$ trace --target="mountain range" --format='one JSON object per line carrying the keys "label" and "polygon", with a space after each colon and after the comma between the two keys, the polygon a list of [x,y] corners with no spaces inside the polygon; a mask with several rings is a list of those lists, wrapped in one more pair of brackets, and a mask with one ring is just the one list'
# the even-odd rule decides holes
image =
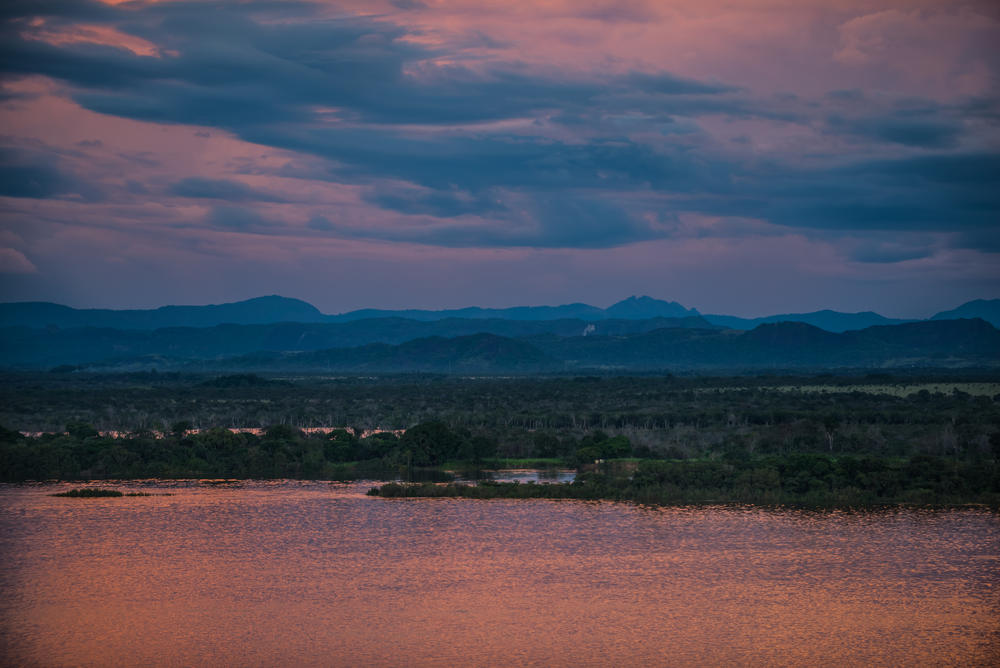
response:
{"label": "mountain range", "polygon": [[[841,332],[862,329],[873,326],[899,324],[915,321],[906,319],[890,319],[871,311],[855,313],[847,313],[828,310],[815,311],[817,312],[784,314],[755,318],[743,318],[725,315],[708,315],[702,316],[710,323],[728,328],[744,330],[753,329],[762,324],[772,324],[782,322],[802,322],[832,332]],[[970,315],[964,317],[983,317],[979,315]],[[1000,324],[1000,317],[996,324]]]}
{"label": "mountain range", "polygon": [[[703,317],[707,323],[728,328],[748,330],[763,324],[782,322],[804,322],[832,332],[855,330],[877,325],[901,324],[912,320],[890,319],[873,312],[849,313],[826,310],[804,313],[781,314],[757,318],[744,318],[727,315],[701,315],[695,308],[687,308],[675,302],[632,296],[605,309],[580,303],[557,306],[531,306],[497,309],[476,307],[442,310],[394,310],[364,309],[333,315],[324,314],[305,301],[272,295],[228,304],[197,306],[168,306],[145,310],[78,309],[47,302],[21,302],[0,304],[0,326],[51,327],[103,327],[121,329],[157,329],[167,327],[208,327],[224,324],[264,324],[284,322],[313,323],[341,323],[372,319],[395,318],[425,322],[452,319],[533,321],[574,320],[597,322],[604,320],[643,320],[655,318],[688,318]],[[1000,326],[1000,299],[970,301],[952,310],[933,315],[932,320],[980,317],[995,326]]]}
{"label": "mountain range", "polygon": [[824,369],[863,368],[884,370],[922,368],[995,368],[1000,366],[1000,330],[980,319],[946,320],[873,327],[858,331],[831,333],[804,323],[764,324],[750,331],[667,328],[620,336],[597,335],[562,337],[551,334],[514,338],[485,333],[454,337],[422,337],[395,345],[375,343],[362,346],[305,351],[264,351],[213,359],[188,359],[162,354],[115,358],[88,367],[94,370],[135,370],[153,367],[172,370],[237,372],[362,373],[417,372],[494,374],[683,371],[819,370]]}
{"label": "mountain range", "polygon": [[0,304],[0,367],[40,369],[58,367],[121,370],[138,368],[392,372],[499,373],[614,371],[949,367],[1000,367],[1000,300],[978,300],[924,321],[895,321],[870,312],[853,314],[824,311],[749,319],[701,314],[675,303],[634,296],[603,310],[580,303],[557,307],[477,308],[442,311],[359,311],[331,316],[302,301],[273,296],[236,303],[202,307],[174,306],[151,310],[80,310],[48,303]]}
{"label": "mountain range", "polygon": [[431,321],[418,321],[401,318],[375,318],[337,323],[318,323],[226,324],[209,327],[169,327],[152,330],[86,327],[82,328],[58,328],[0,327],[0,365],[28,365],[38,367],[98,362],[107,359],[140,357],[146,355],[166,355],[177,358],[216,359],[262,351],[313,351],[335,348],[350,348],[374,343],[396,345],[418,338],[451,338],[483,333],[512,338],[551,335],[559,337],[624,336],[660,329],[721,329],[698,317],[681,318],[654,318],[643,320],[605,320],[592,323],[575,319],[544,321],[450,319]]}

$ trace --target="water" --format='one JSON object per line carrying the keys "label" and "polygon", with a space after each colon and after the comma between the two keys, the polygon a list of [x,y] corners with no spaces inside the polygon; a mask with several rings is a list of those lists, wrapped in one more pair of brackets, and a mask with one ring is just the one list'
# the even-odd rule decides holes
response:
{"label": "water", "polygon": [[68,486],[0,486],[0,650],[4,665],[32,666],[329,665],[481,666],[736,665],[999,665],[1000,657],[1000,517],[985,511],[906,511],[866,514],[789,512],[718,508],[646,508],[621,504],[566,501],[389,500],[364,496],[365,486],[285,481],[231,485],[131,483],[116,488],[170,492],[173,496],[73,499],[46,496]]}
{"label": "water", "polygon": [[[549,471],[533,469],[501,469],[488,472],[490,479],[497,482],[542,483],[542,484],[571,482],[576,478],[576,469],[553,469]],[[464,479],[460,479],[456,481],[468,484],[476,481]]]}

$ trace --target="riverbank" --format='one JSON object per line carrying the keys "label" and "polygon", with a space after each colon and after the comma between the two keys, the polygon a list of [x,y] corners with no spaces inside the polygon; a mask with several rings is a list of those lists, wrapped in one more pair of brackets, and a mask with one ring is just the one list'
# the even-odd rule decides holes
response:
{"label": "riverbank", "polygon": [[1000,476],[995,462],[960,462],[927,456],[898,459],[867,457],[828,457],[814,454],[737,461],[640,461],[617,467],[613,461],[597,470],[579,473],[574,481],[548,484],[484,481],[477,484],[389,483],[372,488],[367,494],[387,498],[422,497],[613,500],[655,505],[746,504],[833,508],[870,507],[905,504],[951,506],[974,504],[1000,509]]}

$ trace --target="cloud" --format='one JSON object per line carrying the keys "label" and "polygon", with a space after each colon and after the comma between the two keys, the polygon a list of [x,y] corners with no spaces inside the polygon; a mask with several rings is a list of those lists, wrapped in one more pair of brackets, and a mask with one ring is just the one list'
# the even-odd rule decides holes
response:
{"label": "cloud", "polygon": [[682,148],[666,146],[660,149],[622,137],[611,140],[597,139],[584,143],[572,143],[531,136],[498,135],[413,137],[388,130],[354,129],[310,129],[277,127],[258,130],[247,135],[252,141],[324,157],[341,163],[331,174],[345,181],[361,181],[379,176],[396,179],[443,191],[463,190],[474,192],[494,187],[538,188],[545,190],[556,187],[608,189],[653,187],[684,192],[714,186],[713,181],[726,179],[727,164],[724,160],[703,161]]}
{"label": "cloud", "polygon": [[890,241],[865,240],[850,244],[846,257],[856,262],[872,264],[892,264],[931,257],[935,252],[934,244],[926,242],[918,243],[894,240]]}
{"label": "cloud", "polygon": [[[832,92],[757,95],[748,84],[669,71],[638,59],[608,59],[603,66],[571,68],[526,63],[494,52],[493,34],[446,36],[410,15],[446,11],[414,2],[394,2],[405,14],[353,16],[310,3],[210,2],[130,3],[128,7],[62,2],[8,4],[0,38],[0,65],[9,76],[42,75],[70,84],[60,90],[88,110],[155,123],[191,125],[189,133],[241,141],[298,154],[278,168],[239,167],[224,158],[179,175],[154,153],[116,152],[155,175],[145,193],[217,201],[204,220],[213,227],[255,233],[278,226],[253,208],[258,203],[280,204],[282,220],[307,220],[305,230],[349,237],[461,247],[609,248],[683,233],[670,222],[687,213],[722,219],[761,221],[812,234],[885,230],[957,232],[981,229],[996,220],[996,156],[969,153],[975,133],[995,123],[988,94],[950,102],[905,101],[839,80]],[[879,34],[932,34],[922,13],[897,12],[842,25],[839,68],[852,59],[885,60]],[[19,163],[0,186],[18,197],[89,197],[61,158]],[[525,9],[526,15],[590,21],[654,21],[657,8],[649,3],[596,3]],[[364,216],[325,218],[313,201],[285,193],[328,187],[340,183]],[[111,44],[56,39],[83,21],[152,45],[148,55]],[[232,177],[239,172],[328,182],[292,187],[277,178],[262,191]],[[738,237],[758,233],[745,225],[718,223],[704,227],[698,234]],[[110,188],[143,195],[143,185],[133,175]],[[722,136],[716,127],[746,120],[749,130]],[[865,257],[891,257],[894,250],[878,246]],[[795,141],[767,141],[791,127]],[[966,16],[949,27],[972,25]]]}
{"label": "cloud", "polygon": [[333,231],[336,229],[329,219],[321,215],[313,215],[307,222],[307,227],[310,229],[322,232],[328,232]]}
{"label": "cloud", "polygon": [[405,11],[426,9],[427,5],[419,0],[390,0],[390,4],[397,8]]}
{"label": "cloud", "polygon": [[441,218],[451,218],[468,214],[486,214],[504,211],[505,207],[497,200],[496,195],[489,192],[470,193],[463,191],[448,191],[395,185],[379,184],[363,196],[366,201],[382,208],[407,214],[417,214],[430,215]]}
{"label": "cloud", "polygon": [[103,194],[98,187],[61,168],[56,157],[46,153],[7,148],[0,148],[0,196],[40,199],[75,196],[87,201],[101,201]]}
{"label": "cloud", "polygon": [[206,222],[213,227],[248,232],[261,231],[277,226],[274,222],[266,219],[254,210],[243,207],[229,206],[218,206],[211,208],[206,217]]}
{"label": "cloud", "polygon": [[633,72],[623,77],[623,84],[640,92],[668,95],[690,95],[707,94],[711,95],[737,91],[738,87],[714,83],[707,83],[680,77],[667,73],[654,73]]}
{"label": "cloud", "polygon": [[778,164],[748,170],[744,168],[733,175],[728,187],[707,195],[673,198],[669,204],[677,211],[692,211],[712,215],[753,217],[787,227],[815,230],[869,232],[888,231],[956,232],[994,228],[1000,217],[1000,153],[965,153],[941,155],[920,155],[898,159],[857,161],[849,164],[807,169]]}
{"label": "cloud", "polygon": [[[254,17],[266,4],[166,3],[107,12],[103,19],[176,55],[154,58],[96,44],[54,43],[25,38],[24,26],[5,30],[0,60],[9,74],[44,74],[82,87],[74,99],[92,110],[146,120],[239,128],[264,123],[316,121],[315,107],[336,108],[344,118],[375,123],[467,123],[518,117],[550,109],[584,108],[616,96],[712,96],[737,90],[724,84],[700,82],[663,72],[583,77],[532,71],[516,63],[479,63],[476,67],[436,62],[440,52],[412,41],[415,31],[381,20],[356,17],[302,21],[262,22]],[[700,102],[718,108],[719,101],[684,99],[676,104],[696,110]],[[657,107],[663,100],[646,100],[646,106]],[[282,15],[293,8],[282,4]]]}
{"label": "cloud", "polygon": [[884,71],[895,71],[905,77],[922,83],[925,88],[953,90],[963,94],[978,94],[995,89],[995,73],[988,71],[999,63],[994,46],[1000,22],[989,3],[984,3],[982,9],[970,3],[944,7],[929,6],[900,9],[873,7],[876,11],[852,18],[839,26],[840,45],[833,55],[834,61],[850,67],[865,68],[873,77]]}
{"label": "cloud", "polygon": [[0,273],[7,274],[33,274],[38,273],[37,267],[20,251],[12,248],[0,248]]}
{"label": "cloud", "polygon": [[197,177],[190,177],[179,181],[168,187],[167,192],[172,195],[193,198],[199,198],[220,199],[232,202],[247,202],[251,201],[272,202],[285,202],[283,198],[256,190],[241,182],[222,179],[209,179]]}
{"label": "cloud", "polygon": [[630,212],[627,207],[606,199],[564,192],[558,192],[545,197],[532,197],[517,214],[504,219],[501,225],[493,221],[474,218],[463,220],[439,222],[425,218],[412,219],[404,223],[353,225],[333,223],[325,219],[324,229],[346,238],[402,242],[456,248],[511,248],[518,247],[541,248],[574,248],[585,249],[610,248],[670,236],[671,230],[668,226],[652,223]]}
{"label": "cloud", "polygon": [[145,185],[139,181],[132,179],[126,180],[126,191],[132,194],[144,195],[149,192]]}
{"label": "cloud", "polygon": [[961,123],[938,118],[932,119],[909,118],[896,116],[884,117],[867,117],[848,119],[838,116],[832,116],[827,120],[832,129],[839,134],[849,134],[864,138],[922,148],[951,148],[956,146],[964,130]]}

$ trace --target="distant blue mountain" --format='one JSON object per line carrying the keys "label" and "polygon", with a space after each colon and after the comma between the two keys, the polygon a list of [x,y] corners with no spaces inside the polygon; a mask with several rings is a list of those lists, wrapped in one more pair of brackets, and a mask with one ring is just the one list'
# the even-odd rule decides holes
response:
{"label": "distant blue mountain", "polygon": [[611,318],[640,320],[657,317],[680,318],[700,315],[696,309],[688,309],[677,303],[660,300],[645,296],[640,297],[632,296],[605,309],[605,317]]}
{"label": "distant blue mountain", "polygon": [[390,310],[364,309],[328,317],[329,321],[338,322],[385,317],[397,317],[423,321],[439,320],[449,318],[523,320],[532,321],[544,320],[575,319],[594,321],[609,319],[640,320],[655,318],[682,318],[699,316],[698,310],[688,309],[675,302],[669,302],[645,296],[640,297],[632,296],[605,309],[579,303],[556,306],[515,307],[499,309],[475,307],[440,310]]}
{"label": "distant blue mountain", "polygon": [[434,321],[452,318],[471,319],[494,319],[534,321],[569,319],[596,320],[605,318],[603,309],[579,303],[558,306],[516,307],[501,309],[470,307],[458,309],[434,310],[408,309],[404,310],[364,309],[326,317],[329,322],[346,322],[374,318],[394,317],[420,321]]}
{"label": "distant blue mountain", "polygon": [[[833,333],[861,330],[868,327],[901,324],[914,321],[887,318],[873,312],[845,313],[829,310],[748,318],[725,315],[700,315],[696,309],[685,307],[675,302],[656,299],[646,296],[632,296],[605,309],[581,303],[552,306],[526,306],[497,309],[476,307],[440,310],[393,310],[363,309],[335,315],[326,315],[305,301],[272,295],[233,303],[199,306],[168,306],[146,310],[78,309],[47,302],[0,303],[0,327],[59,328],[93,327],[126,330],[153,330],[171,327],[212,327],[223,324],[262,325],[281,323],[314,323],[343,324],[387,318],[404,319],[409,322],[433,323],[447,320],[466,321],[434,334],[461,335],[487,331],[500,335],[508,334],[495,323],[484,330],[467,321],[550,322],[570,320],[585,323],[668,320],[673,323],[652,322],[641,330],[667,326],[723,328],[750,330],[760,325],[784,322],[805,323]],[[1000,299],[971,301],[953,310],[937,313],[931,320],[980,318],[1000,328]]]}
{"label": "distant blue mountain", "polygon": [[[595,335],[564,337],[549,333],[515,338],[483,333],[447,338],[437,336],[412,339],[399,344],[373,343],[361,346],[310,350],[269,350],[211,359],[186,357],[171,347],[135,355],[114,344],[115,356],[84,364],[88,370],[130,370],[155,368],[205,371],[256,372],[294,371],[312,373],[344,372],[381,373],[417,372],[456,373],[619,372],[678,370],[705,371],[857,369],[974,368],[1000,369],[1000,330],[980,319],[958,319],[872,327],[857,331],[832,333],[805,323],[787,322],[761,325],[751,331],[677,328],[663,328],[619,336]],[[79,334],[88,330],[34,331],[39,337],[52,339]],[[123,332],[134,337],[149,336],[149,332]],[[0,351],[16,352],[16,346],[2,345]],[[10,366],[39,367],[14,361]],[[42,349],[52,349],[43,342]]]}
{"label": "distant blue mountain", "polygon": [[78,309],[47,302],[0,303],[0,326],[51,327],[67,328],[80,327],[96,327],[122,329],[158,329],[168,327],[209,327],[221,324],[263,324],[281,322],[322,322],[327,318],[318,309],[304,301],[274,295],[219,305],[189,306],[164,306],[156,309],[142,310]]}
{"label": "distant blue mountain", "polygon": [[427,322],[447,319],[545,321],[575,319],[589,322],[605,320],[643,320],[657,318],[691,318],[699,315],[695,309],[688,309],[676,303],[644,297],[631,297],[605,309],[579,303],[556,306],[515,307],[500,309],[475,307],[441,310],[398,310],[364,309],[336,315],[326,315],[307,302],[275,295],[226,304],[199,306],[167,306],[148,310],[78,309],[47,302],[25,302],[0,304],[0,326],[51,327],[96,327],[122,329],[157,329],[167,327],[210,327],[222,324],[267,324],[285,322],[318,323],[341,323],[378,318],[399,318]]}
{"label": "distant blue mountain", "polygon": [[51,366],[89,362],[120,356],[170,355],[195,359],[213,359],[264,351],[309,351],[350,348],[374,344],[398,345],[419,338],[453,338],[484,334],[510,338],[550,335],[560,337],[620,337],[662,329],[692,329],[714,331],[721,329],[697,317],[681,318],[654,318],[642,320],[602,320],[594,323],[576,318],[546,321],[454,318],[430,321],[419,321],[401,318],[372,318],[347,322],[321,323],[286,322],[257,324],[222,324],[210,327],[170,327],[155,329],[130,329],[99,327],[32,328],[20,326],[0,327],[0,365]]}
{"label": "distant blue mountain", "polygon": [[769,324],[781,322],[797,322],[809,324],[824,330],[837,333],[848,331],[864,329],[871,326],[903,324],[914,320],[890,319],[870,311],[857,313],[847,313],[830,310],[821,310],[814,312],[776,315],[756,318],[743,318],[725,315],[703,315],[704,318],[713,324],[740,330],[751,330],[762,324]]}
{"label": "distant blue mountain", "polygon": [[968,302],[952,310],[940,312],[932,316],[931,320],[943,320],[980,318],[990,323],[996,327],[1000,327],[1000,299],[995,299],[985,300],[981,299]]}

